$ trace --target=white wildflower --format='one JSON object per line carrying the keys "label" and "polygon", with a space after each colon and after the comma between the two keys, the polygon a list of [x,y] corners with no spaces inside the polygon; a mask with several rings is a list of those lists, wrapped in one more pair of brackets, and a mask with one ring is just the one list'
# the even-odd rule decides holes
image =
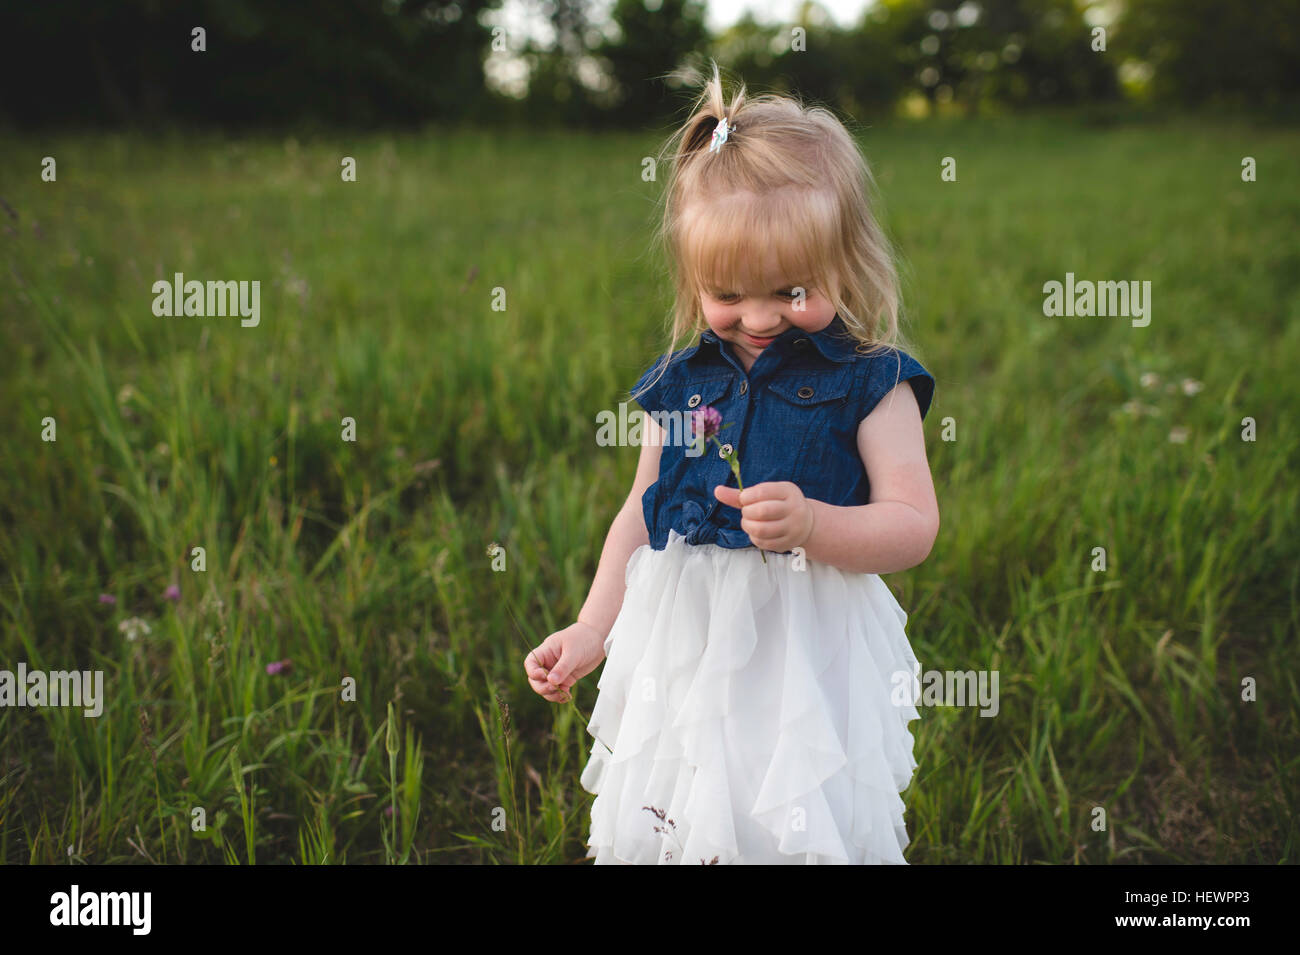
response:
{"label": "white wildflower", "polygon": [[119,623],[119,630],[125,635],[127,640],[132,641],[136,640],[142,634],[148,636],[151,632],[151,628],[148,622],[138,617],[133,617],[125,619]]}

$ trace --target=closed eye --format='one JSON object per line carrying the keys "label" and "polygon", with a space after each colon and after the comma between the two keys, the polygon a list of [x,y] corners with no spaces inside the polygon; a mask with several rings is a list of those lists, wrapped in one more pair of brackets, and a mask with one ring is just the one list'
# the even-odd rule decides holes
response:
{"label": "closed eye", "polygon": [[[728,302],[734,299],[738,299],[742,297],[734,293],[720,293],[714,293],[714,298],[721,302]],[[792,288],[784,290],[779,290],[773,294],[779,297],[793,300],[797,296]]]}

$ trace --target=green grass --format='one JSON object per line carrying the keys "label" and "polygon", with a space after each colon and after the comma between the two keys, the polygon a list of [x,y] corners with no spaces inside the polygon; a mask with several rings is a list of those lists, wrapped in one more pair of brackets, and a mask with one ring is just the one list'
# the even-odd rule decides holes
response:
{"label": "green grass", "polygon": [[[537,699],[521,672],[525,646],[572,621],[587,592],[607,528],[631,483],[637,451],[595,445],[595,414],[616,404],[659,347],[667,290],[660,262],[645,249],[660,184],[640,179],[654,137],[447,133],[303,142],[119,136],[4,139],[0,156],[0,395],[7,420],[0,472],[0,668],[104,669],[107,701],[98,720],[66,708],[0,709],[0,858],[7,862],[524,863],[581,861],[591,798],[579,787],[597,675],[579,684],[575,709]],[[888,579],[909,614],[908,634],[925,669],[999,670],[1000,715],[982,719],[973,708],[925,708],[914,729],[919,770],[907,795],[910,862],[1273,862],[1296,861],[1299,541],[1300,133],[1217,121],[1097,129],[1062,117],[868,129],[864,141],[886,198],[885,223],[906,257],[908,332],[939,385],[926,430],[944,526],[927,563]],[[1155,307],[1147,329],[1116,318],[1044,318],[1041,286],[1070,270],[1079,278],[1151,280]],[[261,280],[261,323],[153,316],[151,282],[180,270],[189,278]],[[127,641],[118,623],[138,615],[151,632]],[[358,158],[358,183],[340,182],[343,155]],[[940,183],[941,157],[957,158],[958,182]],[[39,180],[44,155],[57,157],[57,183]],[[1258,182],[1239,181],[1245,155],[1258,159]],[[505,546],[507,570],[491,571],[491,543]],[[206,548],[207,571],[190,570],[192,547]],[[356,419],[356,443],[340,440],[343,416]],[[1256,419],[1257,441],[1240,440],[1244,416]],[[44,417],[57,421],[57,442],[40,440]],[[1094,547],[1106,548],[1107,571],[1091,571]],[[291,671],[268,676],[265,663],[288,658]],[[506,311],[491,309],[493,288],[506,289]]]}

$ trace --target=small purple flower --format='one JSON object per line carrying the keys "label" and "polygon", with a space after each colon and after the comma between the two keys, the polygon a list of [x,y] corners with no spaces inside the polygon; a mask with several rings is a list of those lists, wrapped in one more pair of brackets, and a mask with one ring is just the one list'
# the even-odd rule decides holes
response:
{"label": "small purple flower", "polygon": [[285,659],[279,661],[271,662],[266,665],[266,674],[273,675],[290,672],[292,666],[291,660]]}
{"label": "small purple flower", "polygon": [[691,422],[692,434],[701,436],[706,442],[721,431],[722,421],[722,414],[710,405],[696,410],[692,413]]}
{"label": "small purple flower", "polygon": [[[718,447],[720,455],[727,461],[736,480],[738,490],[743,491],[744,485],[741,479],[739,459],[735,449],[729,445],[725,446],[718,442],[716,435],[722,430],[723,425],[721,412],[711,406],[704,406],[693,411],[691,417],[691,434],[698,439],[702,450],[705,443],[712,439]],[[765,554],[760,547],[759,552],[763,563],[767,563]]]}
{"label": "small purple flower", "polygon": [[174,584],[168,586],[164,595],[165,599],[175,602],[179,602],[181,598],[180,590],[178,586]]}
{"label": "small purple flower", "polygon": [[115,596],[105,593],[101,593],[98,598],[98,603],[105,605],[115,605],[117,601]]}

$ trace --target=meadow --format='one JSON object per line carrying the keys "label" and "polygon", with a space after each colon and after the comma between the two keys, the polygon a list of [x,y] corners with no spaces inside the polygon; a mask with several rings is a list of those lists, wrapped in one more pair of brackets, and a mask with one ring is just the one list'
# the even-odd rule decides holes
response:
{"label": "meadow", "polygon": [[[665,265],[648,245],[661,185],[640,175],[657,137],[433,129],[417,134],[234,138],[215,134],[0,136],[0,396],[6,419],[0,463],[0,668],[103,670],[106,696],[97,719],[67,707],[0,707],[0,859],[9,863],[566,863],[582,861],[591,798],[579,785],[597,673],[579,683],[574,705],[553,706],[531,693],[521,667],[528,648],[575,618],[635,469],[636,449],[598,446],[595,425],[664,347]],[[912,864],[1295,862],[1300,698],[1294,652],[1300,617],[1300,421],[1300,131],[1217,117],[1102,126],[1068,116],[883,125],[860,130],[884,199],[881,215],[902,256],[907,340],[939,382],[925,430],[944,525],[929,560],[887,580],[909,613],[908,635],[925,669],[999,671],[998,716],[967,707],[925,707],[913,728],[919,769],[905,797]],[[1118,317],[1045,316],[1043,283],[1078,278],[1152,282],[1149,326]],[[153,284],[179,273],[200,281],[260,281],[260,320],[153,314]],[[956,182],[940,181],[942,158],[956,159]],[[56,181],[41,181],[42,157],[56,158]],[[340,178],[342,157],[356,158],[356,182]],[[1256,182],[1242,181],[1242,157],[1256,160]]]}

